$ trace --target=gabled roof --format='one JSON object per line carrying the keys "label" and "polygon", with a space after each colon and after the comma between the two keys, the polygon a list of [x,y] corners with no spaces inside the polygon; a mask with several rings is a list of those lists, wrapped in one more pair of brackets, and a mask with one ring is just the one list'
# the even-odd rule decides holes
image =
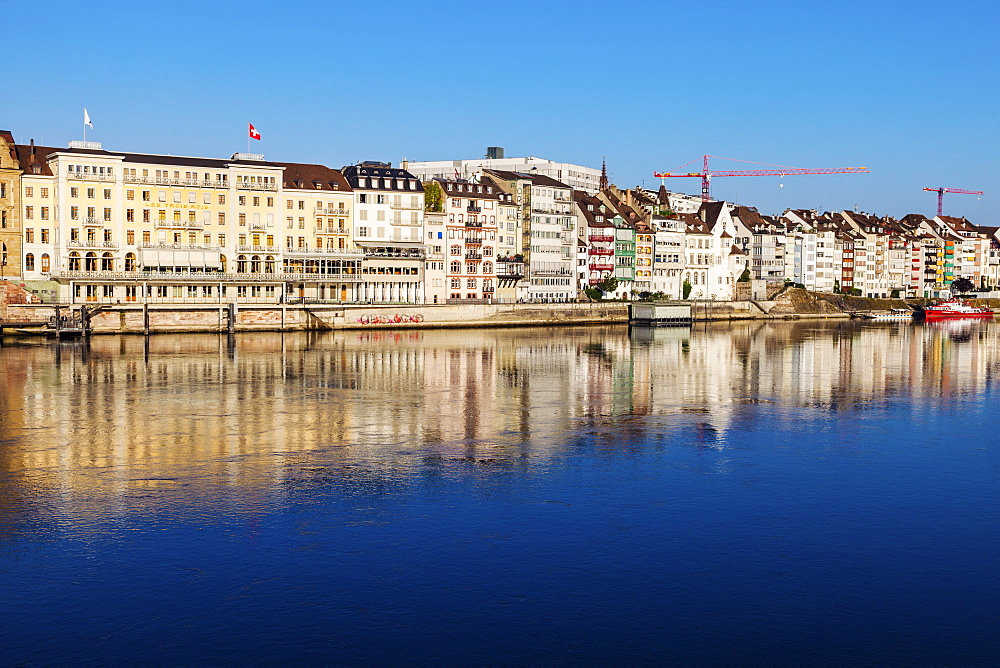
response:
{"label": "gabled roof", "polygon": [[[423,187],[419,180],[405,169],[391,167],[382,163],[373,163],[369,162],[344,167],[341,171],[351,187],[355,189],[393,191],[423,192]],[[403,187],[396,188],[397,182]]]}
{"label": "gabled roof", "polygon": [[294,189],[328,191],[343,191],[350,192],[352,188],[347,180],[341,172],[318,164],[288,163],[274,163],[284,168],[283,177],[283,189]]}
{"label": "gabled roof", "polygon": [[448,197],[479,199],[491,199],[495,200],[500,199],[499,195],[504,192],[493,181],[486,179],[480,183],[468,181],[463,181],[443,179],[435,179],[434,181],[440,185],[442,189]]}

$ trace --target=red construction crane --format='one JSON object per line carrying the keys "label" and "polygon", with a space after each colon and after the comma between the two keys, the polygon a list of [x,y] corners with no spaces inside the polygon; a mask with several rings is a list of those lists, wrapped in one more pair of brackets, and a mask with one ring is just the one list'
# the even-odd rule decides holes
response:
{"label": "red construction crane", "polygon": [[938,202],[937,215],[940,216],[943,212],[943,196],[946,192],[950,193],[983,195],[983,191],[974,191],[962,189],[938,187],[940,188],[923,188],[924,191],[938,192]]}
{"label": "red construction crane", "polygon": [[[737,160],[735,161],[774,167],[778,169],[739,170],[735,171],[709,171],[709,157],[721,159],[735,160],[706,155],[703,158],[703,170],[699,173],[653,173],[656,178],[689,177],[702,178],[702,201],[710,201],[710,181],[713,177],[736,176],[776,176],[814,174],[860,173],[870,172],[866,167],[859,167],[819,169],[796,168]],[[692,161],[680,167],[688,165],[696,161]]]}

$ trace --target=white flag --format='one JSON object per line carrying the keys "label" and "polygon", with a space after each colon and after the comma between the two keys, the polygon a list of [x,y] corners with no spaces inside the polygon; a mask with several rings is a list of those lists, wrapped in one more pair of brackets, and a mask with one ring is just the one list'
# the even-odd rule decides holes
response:
{"label": "white flag", "polygon": [[86,108],[84,108],[84,125],[88,126],[92,129],[93,129],[93,125],[89,116],[88,112]]}

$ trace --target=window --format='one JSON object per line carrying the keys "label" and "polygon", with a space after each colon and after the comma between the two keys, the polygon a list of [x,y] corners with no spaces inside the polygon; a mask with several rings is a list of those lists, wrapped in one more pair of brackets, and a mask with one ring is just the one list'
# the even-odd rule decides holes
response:
{"label": "window", "polygon": [[33,206],[26,206],[25,209],[25,219],[29,220],[33,219],[34,215],[34,210]]}
{"label": "window", "polygon": [[158,191],[158,201],[161,202],[166,202],[167,200],[167,195],[166,191]]}
{"label": "window", "polygon": [[450,247],[450,254],[453,255],[461,255],[462,253],[462,247],[459,245],[454,245]]}
{"label": "window", "polygon": [[244,213],[239,213],[238,216],[239,225],[242,226],[246,226],[246,214]]}
{"label": "window", "polygon": [[299,200],[298,203],[298,209],[303,210],[305,209],[305,201],[301,200]]}
{"label": "window", "polygon": [[25,243],[33,243],[34,237],[34,232],[33,228],[25,228]]}
{"label": "window", "polygon": [[274,198],[272,197],[267,197],[266,204],[269,208],[274,206]]}
{"label": "window", "polygon": [[42,272],[50,272],[50,256],[47,254],[43,254],[41,257],[41,266],[40,268]]}
{"label": "window", "polygon": [[47,198],[49,195],[49,190],[47,187],[44,187],[40,188],[40,196],[43,198]]}
{"label": "window", "polygon": [[260,204],[260,197],[258,196],[253,196],[252,201],[252,205],[255,206],[259,206]]}
{"label": "window", "polygon": [[359,203],[363,203],[361,204],[367,203],[367,194],[360,194],[359,197]]}
{"label": "window", "polygon": [[70,190],[70,197],[73,198],[77,198],[79,195],[79,188],[77,187],[71,187]]}
{"label": "window", "polygon": [[150,201],[151,199],[151,191],[145,190],[143,191],[142,192],[142,200],[145,201]]}
{"label": "window", "polygon": [[45,228],[40,230],[40,239],[41,243],[49,243],[49,229]]}
{"label": "window", "polygon": [[112,193],[111,189],[103,189],[103,199],[109,200],[112,198],[111,193]]}
{"label": "window", "polygon": [[30,253],[25,255],[25,271],[35,271],[35,266],[34,255]]}
{"label": "window", "polygon": [[33,197],[33,187],[29,186],[26,186],[24,190],[25,194],[25,197]]}
{"label": "window", "polygon": [[226,243],[226,238],[225,234],[219,234],[218,237],[219,241],[219,245],[224,247]]}
{"label": "window", "polygon": [[461,262],[455,261],[450,264],[450,273],[461,273]]}
{"label": "window", "polygon": [[96,189],[94,188],[87,188],[87,198],[91,199],[95,199],[96,197]]}

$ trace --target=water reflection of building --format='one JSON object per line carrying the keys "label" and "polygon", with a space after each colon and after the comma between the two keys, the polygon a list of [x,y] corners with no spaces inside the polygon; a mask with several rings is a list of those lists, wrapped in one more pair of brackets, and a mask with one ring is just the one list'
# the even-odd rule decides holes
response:
{"label": "water reflection of building", "polygon": [[232,349],[224,336],[94,337],[89,345],[38,345],[0,348],[3,381],[0,476],[15,482],[63,490],[59,498],[75,507],[114,513],[107,497],[157,504],[168,494],[194,501],[229,490],[264,499],[285,494],[306,477],[322,483],[407,485],[414,471],[510,470],[556,458],[581,445],[615,451],[660,438],[718,448],[763,406],[801,421],[839,410],[865,410],[891,400],[942,398],[980,391],[998,363],[997,326],[984,322],[947,327],[801,322],[704,324],[690,329],[628,330],[622,327],[602,328],[268,334],[241,335]]}

